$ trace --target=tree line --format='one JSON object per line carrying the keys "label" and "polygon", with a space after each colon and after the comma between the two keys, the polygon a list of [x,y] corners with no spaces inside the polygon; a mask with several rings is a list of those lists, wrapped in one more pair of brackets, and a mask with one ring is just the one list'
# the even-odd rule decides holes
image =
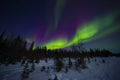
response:
{"label": "tree line", "polygon": [[82,50],[77,48],[81,47],[81,45],[79,46],[75,46],[73,47],[75,48],[71,47],[71,50],[60,49],[52,50],[49,49],[49,51],[46,46],[42,47],[39,46],[35,48],[34,47],[35,42],[34,41],[29,45],[31,46],[27,47],[28,42],[25,40],[19,35],[13,38],[14,37],[10,36],[5,37],[5,33],[4,32],[0,34],[0,63],[10,63],[15,64],[17,62],[21,61],[21,59],[30,59],[31,61],[33,60],[37,60],[45,58],[62,58],[69,57],[73,58],[80,57],[103,57],[116,56],[120,56],[120,54],[114,54],[108,50],[104,49],[90,49],[89,51],[84,49],[83,48]]}

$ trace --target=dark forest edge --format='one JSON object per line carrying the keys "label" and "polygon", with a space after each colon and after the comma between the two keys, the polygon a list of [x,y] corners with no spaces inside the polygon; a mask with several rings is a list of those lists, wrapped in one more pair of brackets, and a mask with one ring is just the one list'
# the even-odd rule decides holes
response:
{"label": "dark forest edge", "polygon": [[[5,38],[4,32],[0,34],[0,64],[16,64],[14,63],[19,62],[23,59],[30,59],[31,61],[36,60],[36,63],[39,59],[50,58],[83,58],[88,57],[86,58],[91,57],[89,58],[96,57],[112,57],[110,56],[120,57],[120,53],[113,53],[108,50],[104,49],[91,49],[88,51],[84,49],[85,50],[70,50],[60,49],[52,50],[48,50],[47,47],[38,47],[34,49],[33,50],[34,46],[34,41],[31,43],[29,49],[27,46],[28,42],[20,37],[21,36],[18,36],[14,38],[10,37],[7,37]],[[73,47],[76,48],[78,47]]]}

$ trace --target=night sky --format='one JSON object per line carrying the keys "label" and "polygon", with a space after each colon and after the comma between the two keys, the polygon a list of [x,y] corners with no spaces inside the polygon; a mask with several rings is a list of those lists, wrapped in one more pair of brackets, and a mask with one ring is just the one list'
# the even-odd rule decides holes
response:
{"label": "night sky", "polygon": [[0,32],[6,31],[6,34],[10,34],[12,32],[16,34],[14,35],[20,35],[29,42],[33,41],[34,40],[36,44],[36,46],[42,46],[46,45],[48,49],[56,49],[68,47],[76,44],[79,42],[84,43],[84,47],[87,49],[92,48],[104,48],[109,50],[113,52],[120,52],[120,1],[118,0],[2,0],[4,1],[0,1]]}

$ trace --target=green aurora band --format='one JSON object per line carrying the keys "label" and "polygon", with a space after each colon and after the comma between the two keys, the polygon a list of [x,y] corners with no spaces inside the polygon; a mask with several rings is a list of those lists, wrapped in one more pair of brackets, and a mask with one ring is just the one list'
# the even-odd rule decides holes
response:
{"label": "green aurora band", "polygon": [[52,24],[50,24],[47,32],[45,36],[46,37],[47,37],[56,30],[59,24],[60,18],[62,14],[62,11],[67,1],[68,0],[56,0],[56,2],[54,10],[54,18],[53,22],[50,23]]}
{"label": "green aurora band", "polygon": [[83,25],[83,26],[78,28],[75,35],[71,41],[69,41],[65,38],[59,38],[55,40],[53,40],[49,42],[44,45],[45,47],[46,45],[47,49],[56,49],[63,48],[78,44],[78,43],[82,43],[89,42],[93,40],[95,40],[99,38],[103,37],[115,31],[120,29],[119,25],[112,25],[112,23],[114,23],[116,16],[116,15],[111,14],[106,17],[104,18],[99,18],[92,21],[88,23]]}
{"label": "green aurora band", "polygon": [[55,10],[55,14],[54,18],[55,16],[54,21],[54,28],[55,30],[58,26],[58,23],[60,19],[62,11],[62,9],[63,9],[66,2],[66,0],[57,0],[56,2],[56,6],[54,12]]}
{"label": "green aurora band", "polygon": [[78,40],[80,42],[81,41],[82,42],[86,42],[90,41],[94,39],[97,39],[101,37],[105,36],[110,33],[115,31],[120,27],[116,26],[113,26],[115,25],[111,26],[114,21],[116,17],[116,15],[112,15],[114,14],[110,15],[112,14],[108,15],[107,17],[103,18],[98,18],[94,20],[89,23],[83,25],[81,29],[81,27],[79,28],[78,29],[73,39],[69,44],[71,45],[78,44]]}
{"label": "green aurora band", "polygon": [[63,47],[67,47],[65,46],[68,42],[67,39],[63,38],[61,38],[59,39],[53,40],[46,44],[45,44],[48,50],[49,49],[58,49]]}
{"label": "green aurora band", "polygon": [[55,40],[53,40],[43,45],[47,47],[47,49],[58,49],[67,47],[78,44],[79,43],[83,43],[92,41],[107,35],[117,30],[120,30],[119,24],[115,25],[113,25],[114,22],[117,16],[117,14],[111,14],[106,17],[102,18],[98,18],[94,20],[83,25],[81,28],[79,25],[75,35],[72,39],[72,40],[69,41],[65,38],[59,38]]}

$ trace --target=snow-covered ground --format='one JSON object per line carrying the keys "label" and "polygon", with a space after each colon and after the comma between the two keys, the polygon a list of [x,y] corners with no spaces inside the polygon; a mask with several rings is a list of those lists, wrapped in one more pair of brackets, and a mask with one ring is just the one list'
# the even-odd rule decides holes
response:
{"label": "snow-covered ground", "polygon": [[[61,70],[63,71],[57,72],[54,70],[54,61],[50,59],[47,63],[43,60],[39,61],[41,62],[37,64],[35,64],[35,72],[34,70],[31,74],[30,72],[29,78],[25,79],[23,79],[24,80],[49,80],[47,79],[51,78],[51,80],[54,80],[55,76],[57,76],[58,80],[120,80],[120,58],[112,57],[108,57],[110,58],[104,58],[105,59],[105,63],[102,62],[103,58],[98,58],[97,57],[95,62],[95,58],[89,59],[91,60],[89,64],[87,58],[86,60],[87,68],[83,69],[80,69],[79,71],[75,69],[75,66],[71,66],[73,67],[70,69],[69,68],[67,73],[64,72],[64,69]],[[22,80],[21,76],[23,69],[23,65],[22,67],[20,63],[19,63],[15,65],[3,66],[5,65],[0,65],[0,80]],[[51,68],[48,70],[44,70],[46,71],[41,72],[41,68],[43,66]],[[72,61],[74,65],[74,60],[72,60]],[[29,65],[31,65],[30,63]]]}

